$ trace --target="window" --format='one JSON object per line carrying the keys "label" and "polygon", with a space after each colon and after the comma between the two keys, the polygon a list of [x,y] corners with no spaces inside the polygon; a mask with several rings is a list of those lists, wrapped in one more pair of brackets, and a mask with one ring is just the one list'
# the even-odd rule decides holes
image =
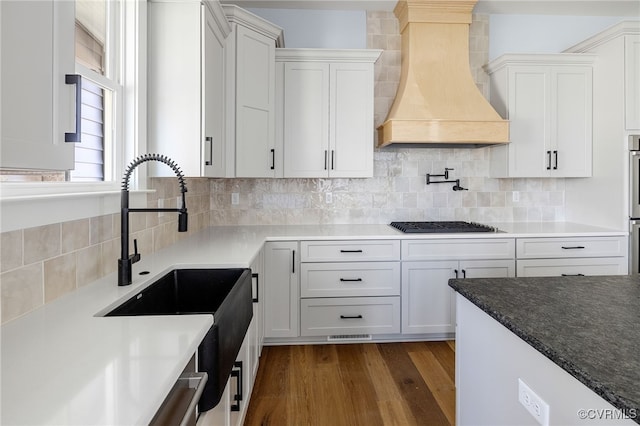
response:
{"label": "window", "polygon": [[117,120],[118,115],[124,113],[122,79],[122,55],[121,40],[123,40],[124,4],[121,0],[75,0],[75,51],[76,73],[82,75],[81,110],[81,142],[74,144],[74,169],[68,171],[8,170],[0,170],[0,182],[109,182],[117,180],[120,173],[120,163],[116,155],[122,155],[123,149],[116,146],[117,141],[124,141],[121,120]]}

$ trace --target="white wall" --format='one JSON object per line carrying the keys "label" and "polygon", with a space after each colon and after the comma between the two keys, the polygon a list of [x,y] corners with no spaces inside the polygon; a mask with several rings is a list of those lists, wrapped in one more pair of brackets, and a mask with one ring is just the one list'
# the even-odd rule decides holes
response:
{"label": "white wall", "polygon": [[302,9],[279,9],[255,8],[250,11],[283,28],[285,36],[285,47],[292,48],[334,48],[355,49],[366,48],[366,10],[324,10]]}
{"label": "white wall", "polygon": [[526,15],[492,14],[490,18],[489,35],[489,61],[505,53],[556,53],[561,52],[574,45],[619,22],[630,18],[605,16],[570,16],[548,15]]}

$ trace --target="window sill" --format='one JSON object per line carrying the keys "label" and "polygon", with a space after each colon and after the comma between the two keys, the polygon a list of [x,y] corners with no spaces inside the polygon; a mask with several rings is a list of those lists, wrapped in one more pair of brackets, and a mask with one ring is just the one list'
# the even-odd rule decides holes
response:
{"label": "window sill", "polygon": [[[0,231],[2,232],[76,220],[116,213],[120,211],[120,190],[110,184],[105,185],[87,184],[63,184],[68,191],[60,191],[61,183],[44,184],[33,184],[0,184]],[[155,191],[153,190],[130,191],[130,206],[146,207],[146,195]]]}

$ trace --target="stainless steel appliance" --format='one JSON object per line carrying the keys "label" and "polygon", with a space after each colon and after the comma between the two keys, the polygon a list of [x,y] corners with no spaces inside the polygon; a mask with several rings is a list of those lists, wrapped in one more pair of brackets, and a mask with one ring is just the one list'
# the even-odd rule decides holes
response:
{"label": "stainless steel appliance", "polygon": [[497,228],[486,225],[473,222],[457,221],[426,221],[422,222],[393,222],[389,225],[405,233],[451,233],[474,232],[500,232]]}
{"label": "stainless steel appliance", "polygon": [[629,201],[630,203],[630,252],[629,256],[630,262],[630,267],[629,269],[631,274],[638,274],[640,271],[640,135],[631,135],[629,138],[630,167],[629,171],[630,183],[629,181],[630,195]]}

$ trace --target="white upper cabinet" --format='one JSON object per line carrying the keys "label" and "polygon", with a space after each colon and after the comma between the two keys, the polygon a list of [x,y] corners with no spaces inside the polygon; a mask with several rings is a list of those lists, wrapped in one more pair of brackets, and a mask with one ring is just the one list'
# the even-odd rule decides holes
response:
{"label": "white upper cabinet", "polygon": [[[228,164],[224,133],[224,44],[230,30],[222,9],[217,1],[153,1],[148,4],[148,144],[150,152],[157,152],[168,156],[178,164],[186,176],[198,177],[202,176],[211,177],[224,176],[233,165]],[[174,175],[170,169],[161,165],[150,164],[150,176]]]}
{"label": "white upper cabinet", "polygon": [[628,130],[640,130],[640,35],[625,35],[625,85],[626,89],[625,96],[625,128]]}
{"label": "white upper cabinet", "polygon": [[243,9],[233,5],[224,5],[223,8],[232,28],[232,32],[227,42],[225,55],[226,67],[226,139],[228,147],[235,147],[235,177],[282,177],[282,167],[278,159],[282,157],[281,148],[275,145],[275,47],[282,43],[282,29]]}
{"label": "white upper cabinet", "polygon": [[593,55],[580,54],[516,54],[500,56],[486,67],[491,77],[491,103],[502,116],[510,121],[510,144],[491,147],[490,170],[491,177],[589,177],[592,173],[592,72]]}
{"label": "white upper cabinet", "polygon": [[75,85],[66,85],[64,76],[75,72],[74,40],[75,18],[74,2],[66,1],[43,0],[39,1],[0,1],[1,59],[1,121],[0,167],[57,170],[69,170],[74,168],[74,143],[65,143],[65,133],[75,132]]}
{"label": "white upper cabinet", "polygon": [[277,89],[279,93],[278,118],[278,135],[284,146],[284,177],[373,177],[373,96],[374,64],[382,51],[374,50],[278,49],[276,53],[277,75]]}

